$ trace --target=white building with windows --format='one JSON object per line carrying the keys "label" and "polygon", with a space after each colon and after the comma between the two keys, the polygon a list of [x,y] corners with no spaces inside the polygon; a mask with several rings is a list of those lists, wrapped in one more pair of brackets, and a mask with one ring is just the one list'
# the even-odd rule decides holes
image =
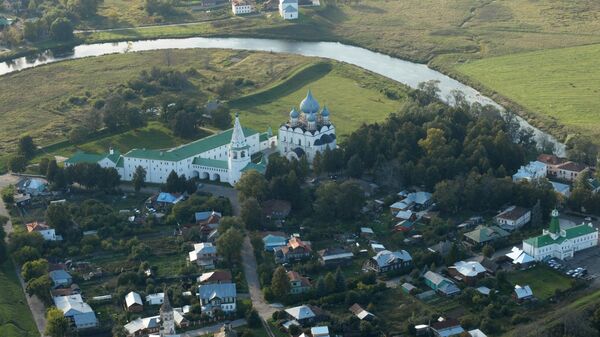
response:
{"label": "white building with windows", "polygon": [[319,104],[309,89],[306,97],[300,104],[300,112],[293,107],[289,114],[289,121],[284,124],[279,128],[277,145],[280,153],[289,159],[298,159],[304,155],[311,164],[317,152],[324,152],[327,148],[332,149],[336,149],[336,137],[335,128],[330,119],[330,113],[326,105],[321,109]]}
{"label": "white building with windows", "polygon": [[255,5],[248,0],[233,0],[231,1],[232,9],[232,13],[235,15],[248,14],[254,12]]}
{"label": "white building with windows", "polygon": [[552,218],[548,229],[544,229],[542,235],[527,239],[523,241],[523,251],[538,261],[550,258],[567,259],[573,257],[575,252],[594,247],[598,245],[598,230],[590,224],[583,224],[565,229],[560,228],[558,210],[552,211]]}
{"label": "white building with windows", "polygon": [[218,134],[213,135],[170,149],[163,150],[147,149],[133,149],[122,155],[117,151],[111,149],[108,154],[100,155],[79,152],[65,162],[66,167],[80,163],[97,163],[101,166],[115,168],[123,181],[131,181],[137,168],[142,167],[146,172],[146,182],[153,183],[165,183],[169,174],[173,171],[180,175],[184,175],[189,178],[197,178],[228,183],[233,186],[240,178],[243,172],[253,169],[263,173],[266,168],[265,162],[255,163],[251,162],[251,156],[266,149],[276,146],[277,138],[272,136],[270,131],[259,133],[251,129],[242,127],[238,116],[236,113],[234,127]]}
{"label": "white building with windows", "polygon": [[299,0],[279,0],[279,12],[281,16],[284,20],[291,20],[298,19],[299,12],[298,1]]}

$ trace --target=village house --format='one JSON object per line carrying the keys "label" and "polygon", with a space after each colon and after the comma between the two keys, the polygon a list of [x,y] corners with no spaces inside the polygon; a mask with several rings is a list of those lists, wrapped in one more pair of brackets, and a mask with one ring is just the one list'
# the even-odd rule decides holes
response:
{"label": "village house", "polygon": [[428,251],[432,252],[433,253],[438,254],[443,257],[444,257],[451,251],[453,244],[452,242],[448,240],[443,240],[445,241],[441,241],[436,244],[432,246],[428,247]]}
{"label": "village house", "polygon": [[322,250],[318,251],[319,261],[322,265],[332,267],[341,265],[345,265],[351,262],[354,255],[352,252],[343,248],[327,248]]}
{"label": "village house", "polygon": [[315,306],[309,305],[303,305],[285,309],[285,312],[290,319],[298,323],[299,325],[304,326],[310,325],[321,321],[326,318],[325,312],[321,309]]}
{"label": "village house", "polygon": [[450,279],[446,278],[439,274],[432,271],[427,271],[424,275],[424,280],[426,285],[430,287],[433,290],[443,295],[447,296],[451,296],[459,293],[460,290]]}
{"label": "village house", "polygon": [[525,166],[521,166],[519,170],[511,177],[514,182],[526,181],[530,182],[542,178],[546,178],[548,174],[547,166],[545,163],[538,161],[533,161]]}
{"label": "village house", "polygon": [[534,258],[517,247],[513,247],[509,253],[505,254],[505,257],[513,264],[517,266],[517,268],[525,268],[533,265],[536,261]]}
{"label": "village house", "polygon": [[488,226],[479,225],[475,230],[465,233],[466,242],[474,246],[482,246],[486,244],[505,237],[509,236],[509,233],[505,230],[499,227],[495,226]]}
{"label": "village house", "polygon": [[237,295],[235,283],[215,283],[213,284],[203,284],[198,286],[198,296],[202,307],[201,308],[202,313],[205,313],[212,317],[215,310],[219,310],[225,313],[230,313],[235,312],[236,308]]}
{"label": "village house", "polygon": [[143,311],[143,304],[141,296],[137,293],[132,291],[125,296],[125,307],[126,311],[131,312],[139,312]]}
{"label": "village house", "polygon": [[81,290],[79,286],[75,283],[72,283],[69,287],[65,288],[60,288],[52,289],[50,292],[52,297],[67,296],[77,294],[81,294]]}
{"label": "village house", "polygon": [[433,202],[432,194],[428,192],[419,191],[421,192],[408,193],[408,194],[401,192],[397,195],[402,199],[389,207],[393,215],[395,215],[401,211],[413,210],[418,211],[423,210],[429,207]]}
{"label": "village house", "polygon": [[53,285],[53,288],[60,288],[69,287],[72,283],[73,280],[71,275],[67,272],[65,270],[59,269],[57,270],[53,270],[49,272],[49,276],[52,281]]}
{"label": "village house", "polygon": [[406,251],[404,250],[393,252],[386,250],[384,250],[379,252],[374,256],[371,259],[367,260],[363,266],[363,270],[369,271],[373,271],[377,273],[384,273],[392,271],[406,271],[412,267],[413,263],[411,255]]}
{"label": "village house", "polygon": [[486,269],[479,263],[474,261],[458,261],[452,266],[448,267],[448,273],[453,277],[458,280],[463,282],[468,285],[475,285],[479,278],[483,277],[486,273]]}
{"label": "village house", "polygon": [[262,209],[263,216],[268,220],[274,220],[279,221],[287,218],[291,211],[291,202],[284,200],[270,199],[263,202]]}
{"label": "village house", "polygon": [[357,303],[355,303],[348,309],[360,320],[364,320],[369,321],[375,318],[375,316],[371,313],[365,310]]}
{"label": "village house", "polygon": [[493,275],[495,275],[499,268],[499,267],[498,263],[494,260],[490,258],[480,255],[470,260],[481,264],[488,274]]}
{"label": "village house", "polygon": [[538,161],[543,163],[547,165],[548,176],[554,178],[570,182],[574,182],[579,175],[589,170],[589,167],[583,164],[582,164],[567,160],[566,158],[561,158],[554,155],[543,154],[538,157]]}
{"label": "village house", "polygon": [[450,318],[444,318],[440,317],[438,320],[430,325],[430,329],[433,334],[433,336],[438,337],[444,337],[459,336],[465,332],[458,320]]}
{"label": "village house", "polygon": [[63,239],[61,235],[56,235],[55,229],[51,228],[44,222],[38,222],[36,221],[31,223],[26,224],[26,228],[29,233],[36,232],[42,235],[45,241],[60,241]]}
{"label": "village house", "polygon": [[206,225],[217,225],[219,224],[222,217],[222,214],[218,212],[212,211],[203,211],[201,212],[196,212],[194,215],[195,220],[196,224],[201,226]]}
{"label": "village house", "polygon": [[285,263],[285,262],[302,260],[307,258],[311,256],[312,251],[310,243],[303,242],[300,238],[293,236],[288,242],[286,246],[280,247],[274,249],[275,257],[276,262],[281,263]]}
{"label": "village house", "polygon": [[201,284],[231,283],[232,279],[231,271],[225,270],[219,270],[217,271],[207,272],[198,277],[197,281]]}
{"label": "village house", "polygon": [[[317,327],[312,327],[310,330],[310,336],[313,337],[329,337],[329,330],[327,326],[315,326]],[[305,333],[305,337],[310,337],[308,336],[307,336]]]}
{"label": "village house", "polygon": [[598,245],[598,229],[594,228],[592,224],[583,224],[566,229],[562,229],[559,222],[559,212],[553,209],[550,224],[548,229],[544,229],[541,235],[523,240],[523,251],[538,261],[548,258],[568,259],[573,257],[575,252],[594,247]]}
{"label": "village house", "polygon": [[307,292],[311,289],[311,284],[307,277],[301,276],[298,272],[294,271],[287,271],[287,275],[290,282],[290,294],[299,294]]}
{"label": "village house", "polygon": [[36,196],[41,195],[47,191],[48,185],[47,181],[43,179],[39,178],[24,178],[18,182],[15,186],[18,192],[24,194],[28,194],[32,196]]}
{"label": "village house", "polygon": [[495,216],[495,221],[497,225],[506,230],[512,231],[522,227],[526,224],[530,222],[531,218],[531,211],[525,208],[516,206],[510,206]]}
{"label": "village house", "polygon": [[[397,232],[408,233],[414,229],[415,222],[414,221],[406,220],[402,220],[396,224],[392,230],[393,232]],[[401,213],[400,211],[399,214]]]}
{"label": "village house", "polygon": [[162,292],[158,293],[148,294],[145,299],[146,303],[150,305],[159,305],[163,304],[164,300],[164,292]]}
{"label": "village house", "polygon": [[71,325],[78,330],[96,327],[98,326],[98,321],[94,312],[90,306],[85,302],[83,300],[80,294],[73,294],[75,295],[54,297],[53,301],[57,309],[61,310],[65,317],[69,319]]}
{"label": "village house", "polygon": [[214,269],[217,257],[217,251],[215,246],[212,243],[206,242],[194,244],[194,250],[189,253],[189,260],[191,263],[195,263],[199,266],[204,269]]}
{"label": "village house", "polygon": [[275,249],[283,247],[287,245],[287,238],[284,233],[280,232],[270,232],[265,235],[262,239],[264,246],[265,251],[274,251]]}
{"label": "village house", "polygon": [[250,1],[252,0],[232,0],[231,3],[232,9],[232,13],[235,15],[248,14],[254,12],[255,8],[255,5]]}
{"label": "village house", "polygon": [[529,285],[522,286],[518,285],[515,285],[515,288],[513,294],[513,298],[518,302],[522,302],[527,301],[533,299],[533,294],[532,290]]}

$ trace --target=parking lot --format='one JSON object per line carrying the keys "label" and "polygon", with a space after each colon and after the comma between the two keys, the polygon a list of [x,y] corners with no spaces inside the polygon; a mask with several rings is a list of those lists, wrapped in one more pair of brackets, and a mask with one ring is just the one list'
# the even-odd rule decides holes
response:
{"label": "parking lot", "polygon": [[600,247],[596,246],[576,253],[574,258],[564,261],[557,260],[561,266],[560,271],[564,273],[570,270],[573,270],[577,268],[585,268],[587,271],[587,275],[584,277],[587,279],[593,280],[594,283],[598,283],[600,286]]}

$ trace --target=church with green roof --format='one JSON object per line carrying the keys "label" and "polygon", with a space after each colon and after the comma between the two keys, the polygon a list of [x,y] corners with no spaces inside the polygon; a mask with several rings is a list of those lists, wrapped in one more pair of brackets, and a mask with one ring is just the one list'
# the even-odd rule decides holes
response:
{"label": "church with green roof", "polygon": [[544,229],[542,235],[530,238],[523,241],[523,251],[531,256],[538,261],[552,258],[565,259],[572,258],[575,252],[594,247],[598,245],[598,230],[590,224],[584,224],[564,229],[561,228],[559,220],[559,212],[553,209],[551,220],[548,229]]}
{"label": "church with green roof", "polygon": [[264,174],[266,167],[266,162],[255,163],[251,162],[251,156],[270,148],[275,148],[277,144],[277,139],[270,131],[259,133],[251,129],[242,127],[237,113],[233,128],[171,149],[133,149],[124,154],[112,149],[106,154],[94,154],[78,152],[64,162],[66,166],[74,165],[80,163],[97,163],[103,167],[115,168],[123,181],[132,181],[136,167],[140,166],[146,170],[146,182],[155,183],[165,183],[167,178],[172,171],[190,178],[197,178],[228,183],[233,186],[240,178],[243,172],[250,170],[256,170]]}

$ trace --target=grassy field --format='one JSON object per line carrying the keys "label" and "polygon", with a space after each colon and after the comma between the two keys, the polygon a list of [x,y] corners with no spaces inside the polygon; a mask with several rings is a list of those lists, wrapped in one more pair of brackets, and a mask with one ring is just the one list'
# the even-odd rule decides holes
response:
{"label": "grassy field", "polygon": [[529,285],[531,288],[535,297],[544,300],[554,296],[556,290],[560,290],[563,291],[571,288],[573,280],[552,269],[545,266],[539,266],[531,269],[513,272],[508,275],[508,280],[515,285]]}
{"label": "grassy field", "polygon": [[98,96],[103,97],[106,90],[115,88],[133,78],[142,70],[148,70],[154,66],[163,67],[167,65],[182,71],[192,68],[198,69],[199,75],[191,79],[197,90],[188,94],[201,101],[209,99],[214,95],[208,89],[215,84],[215,79],[236,78],[242,77],[253,81],[255,85],[242,88],[239,95],[256,90],[281,78],[301,65],[310,62],[308,58],[286,55],[273,55],[266,53],[252,53],[239,51],[191,50],[173,50],[114,55],[91,59],[83,59],[57,63],[0,77],[0,117],[3,122],[3,130],[0,134],[0,154],[13,149],[19,136],[25,133],[31,133],[38,145],[47,145],[54,142],[64,140],[70,129],[80,121],[82,113],[90,106],[80,106],[69,104],[68,99],[75,96],[82,97],[90,95],[89,101]]}
{"label": "grassy field", "polygon": [[336,64],[330,72],[326,70],[327,74],[313,81],[309,75],[305,81],[297,79],[290,81],[285,81],[268,91],[260,94],[260,100],[248,98],[231,104],[235,111],[241,111],[241,117],[250,116],[244,120],[246,124],[259,130],[263,130],[269,126],[276,130],[280,123],[286,120],[292,107],[298,109],[300,103],[310,88],[322,107],[326,104],[330,111],[332,120],[336,127],[338,136],[342,139],[364,123],[382,122],[390,113],[398,110],[401,100],[392,100],[388,98],[377,89],[386,87],[397,90],[402,96],[403,92],[401,87],[391,81],[387,81],[353,67],[346,65]]}
{"label": "grassy field", "polygon": [[20,285],[15,273],[13,264],[9,261],[0,264],[0,287],[2,295],[0,297],[0,336],[8,337],[38,336],[38,332]]}
{"label": "grassy field", "polygon": [[600,45],[556,49],[489,58],[469,63],[459,66],[457,70],[503,97],[507,97],[529,111],[539,113],[542,126],[553,127],[557,124],[566,126],[564,131],[565,135],[579,132],[590,135],[596,138],[600,135],[600,116],[597,112],[597,108],[600,104],[600,71],[597,66],[597,61],[600,57]]}

